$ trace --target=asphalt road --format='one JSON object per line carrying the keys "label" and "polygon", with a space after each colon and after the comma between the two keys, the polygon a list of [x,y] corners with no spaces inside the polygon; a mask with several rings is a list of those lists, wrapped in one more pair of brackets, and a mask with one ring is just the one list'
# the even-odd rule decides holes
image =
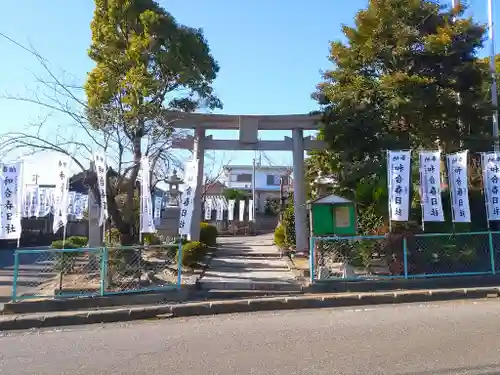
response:
{"label": "asphalt road", "polygon": [[293,311],[270,313],[243,314],[143,322],[128,324],[98,325],[55,330],[9,333],[0,337],[0,373],[5,375],[110,374],[128,375],[133,374],[161,375],[170,374],[196,375],[273,374],[299,375],[346,374],[500,374],[500,302],[496,301],[452,302],[428,305],[409,305],[387,306],[354,310],[342,309]]}

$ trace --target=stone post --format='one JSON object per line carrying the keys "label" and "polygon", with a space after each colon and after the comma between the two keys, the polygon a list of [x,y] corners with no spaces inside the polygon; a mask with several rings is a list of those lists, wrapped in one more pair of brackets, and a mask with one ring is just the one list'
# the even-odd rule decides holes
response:
{"label": "stone post", "polygon": [[202,196],[204,180],[204,155],[205,149],[204,145],[205,141],[205,129],[200,127],[195,129],[195,132],[193,146],[193,158],[198,161],[197,186],[195,191],[193,213],[191,224],[191,240],[195,241],[199,241],[200,227],[202,208]]}
{"label": "stone post", "polygon": [[293,129],[292,133],[293,149],[293,181],[294,204],[295,220],[296,248],[297,252],[307,252],[309,248],[308,239],[308,233],[307,214],[305,188],[304,152],[303,129]]}

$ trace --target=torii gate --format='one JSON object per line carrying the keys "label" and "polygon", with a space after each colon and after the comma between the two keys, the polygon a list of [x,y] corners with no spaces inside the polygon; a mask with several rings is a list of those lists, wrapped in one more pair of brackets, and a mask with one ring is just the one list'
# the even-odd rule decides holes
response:
{"label": "torii gate", "polygon": [[[174,128],[194,129],[194,136],[186,139],[173,139],[172,148],[193,149],[194,158],[198,160],[198,166],[197,187],[195,193],[193,215],[191,223],[192,240],[199,240],[199,236],[201,217],[201,200],[203,183],[204,150],[248,150],[293,151],[293,186],[295,215],[296,251],[307,251],[309,246],[308,241],[308,229],[306,205],[304,161],[304,151],[324,149],[326,144],[322,141],[303,136],[303,130],[315,130],[319,129],[320,116],[312,116],[308,114],[276,115],[230,115],[208,114],[183,114],[181,118],[174,123]],[[284,140],[258,140],[258,130],[292,130],[292,138],[286,136]],[[239,129],[239,140],[218,140],[205,134],[207,129],[223,130],[232,129]]]}

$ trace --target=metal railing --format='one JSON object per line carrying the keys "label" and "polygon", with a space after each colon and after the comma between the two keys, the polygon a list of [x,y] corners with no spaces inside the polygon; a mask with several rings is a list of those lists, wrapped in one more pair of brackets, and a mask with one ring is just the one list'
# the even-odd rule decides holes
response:
{"label": "metal railing", "polygon": [[311,282],[319,280],[363,280],[404,279],[454,276],[491,275],[500,272],[500,232],[466,232],[462,233],[424,233],[406,236],[399,234],[394,234],[378,236],[328,237],[310,237],[310,274]]}
{"label": "metal railing", "polygon": [[42,249],[16,250],[14,257],[12,295],[12,300],[16,301],[28,299],[63,298],[98,296],[180,288],[183,282],[182,251],[182,244],[163,244],[125,247],[121,246],[113,247],[67,249]]}

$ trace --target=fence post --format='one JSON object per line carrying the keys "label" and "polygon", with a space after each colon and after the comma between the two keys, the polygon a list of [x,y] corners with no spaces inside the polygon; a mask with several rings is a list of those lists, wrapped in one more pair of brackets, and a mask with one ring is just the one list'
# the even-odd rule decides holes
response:
{"label": "fence post", "polygon": [[182,285],[182,248],[183,244],[182,237],[179,237],[178,251],[177,270],[177,290],[181,291],[180,290]]}
{"label": "fence post", "polygon": [[100,296],[104,296],[107,287],[106,282],[107,278],[108,266],[108,250],[106,246],[101,249],[102,250],[101,257],[101,269],[100,276],[101,274],[100,286]]}
{"label": "fence post", "polygon": [[493,239],[491,230],[488,234],[489,236],[489,240],[490,256],[491,270],[492,274],[496,274],[495,265],[495,255]]}
{"label": "fence post", "polygon": [[309,254],[309,263],[310,279],[310,283],[313,284],[315,280],[315,239],[312,235],[310,238],[310,242],[309,247],[310,247]]}
{"label": "fence post", "polygon": [[14,266],[13,275],[12,294],[12,301],[15,302],[17,301],[17,287],[19,268],[19,255],[18,251],[15,251],[14,256]]}
{"label": "fence post", "polygon": [[405,237],[403,237],[403,252],[404,270],[404,275],[405,279],[408,279],[408,259],[407,242],[407,238]]}

